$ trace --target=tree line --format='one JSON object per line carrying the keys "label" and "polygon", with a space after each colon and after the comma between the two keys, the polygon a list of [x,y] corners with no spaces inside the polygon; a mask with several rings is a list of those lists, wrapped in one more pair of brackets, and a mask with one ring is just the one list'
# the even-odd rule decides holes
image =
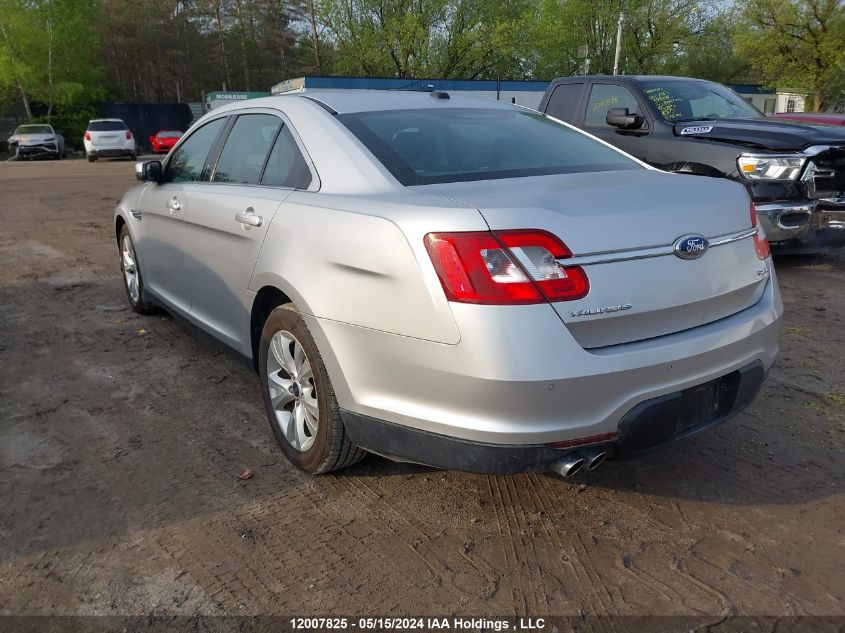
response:
{"label": "tree line", "polygon": [[816,110],[840,102],[845,92],[845,2],[841,0],[739,0],[731,3],[715,0],[131,0],[0,0],[0,109],[20,106],[31,119],[83,116],[86,105],[97,101],[198,102],[206,90],[264,91],[282,79],[308,74],[422,78],[548,79],[578,73],[612,73],[618,17],[624,15],[620,71],[625,73],[686,75],[733,83],[756,83],[809,95]]}

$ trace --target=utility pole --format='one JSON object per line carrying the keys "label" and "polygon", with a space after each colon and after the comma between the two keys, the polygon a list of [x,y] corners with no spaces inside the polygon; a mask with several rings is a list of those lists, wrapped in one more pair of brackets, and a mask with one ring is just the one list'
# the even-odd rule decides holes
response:
{"label": "utility pole", "polygon": [[619,16],[616,43],[614,67],[613,68],[613,75],[619,75],[619,66],[621,51],[621,47],[624,19],[624,13],[620,12]]}

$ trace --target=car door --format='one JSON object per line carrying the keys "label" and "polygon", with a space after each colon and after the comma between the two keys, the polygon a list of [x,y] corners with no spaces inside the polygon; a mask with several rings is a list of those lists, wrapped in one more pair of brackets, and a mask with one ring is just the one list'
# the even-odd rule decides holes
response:
{"label": "car door", "polygon": [[191,193],[203,176],[209,154],[226,123],[226,116],[210,121],[191,133],[170,156],[163,168],[162,182],[149,184],[140,198],[141,226],[137,232],[136,247],[141,263],[146,288],[170,308],[187,315],[190,305],[190,289],[192,282],[187,275],[183,245],[184,228],[183,223],[184,210]]}
{"label": "car door", "polygon": [[[590,87],[582,120],[578,124],[586,131],[644,161],[647,151],[648,135],[650,131],[650,123],[644,107],[638,101],[633,92],[623,85],[604,82],[594,82]],[[644,119],[643,127],[634,130],[624,130],[608,125],[606,121],[607,112],[611,108],[623,108],[628,107],[629,112],[640,114]]]}
{"label": "car door", "polygon": [[247,288],[267,230],[280,204],[296,188],[307,188],[311,180],[311,172],[300,151],[287,123],[277,111],[252,110],[239,113],[230,128],[215,163],[210,180],[196,186],[185,209],[185,244],[192,296],[190,319],[246,356],[251,353]]}

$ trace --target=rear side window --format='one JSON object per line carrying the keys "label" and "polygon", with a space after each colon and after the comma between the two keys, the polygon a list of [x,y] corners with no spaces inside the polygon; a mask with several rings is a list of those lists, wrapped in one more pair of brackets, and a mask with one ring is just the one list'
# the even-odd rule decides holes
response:
{"label": "rear side window", "polygon": [[128,129],[126,125],[123,121],[91,121],[88,126],[87,130],[96,132],[107,131],[123,131]]}
{"label": "rear side window", "polygon": [[584,87],[584,83],[571,83],[558,85],[553,92],[546,107],[546,113],[551,116],[564,121],[571,122],[575,119],[577,107]]}
{"label": "rear side window", "polygon": [[261,183],[263,185],[305,189],[311,184],[312,176],[309,168],[286,125],[278,136],[268,160]]}
{"label": "rear side window", "polygon": [[267,157],[282,124],[281,120],[277,117],[265,114],[248,114],[239,116],[230,132],[220,155],[212,180],[216,182],[246,184],[258,184]]}
{"label": "rear side window", "polygon": [[601,84],[594,84],[591,89],[585,116],[585,125],[593,127],[609,127],[606,122],[606,116],[609,108],[628,108],[630,113],[638,113],[638,104],[632,93],[621,85]]}
{"label": "rear side window", "polygon": [[178,146],[171,156],[166,169],[166,182],[191,182],[201,180],[203,169],[209,152],[226,121],[225,116],[204,125],[191,134],[185,141]]}

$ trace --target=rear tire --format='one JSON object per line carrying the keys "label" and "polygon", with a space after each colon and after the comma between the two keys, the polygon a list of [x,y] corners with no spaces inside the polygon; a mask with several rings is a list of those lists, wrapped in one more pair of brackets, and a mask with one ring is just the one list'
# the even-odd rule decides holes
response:
{"label": "rear tire", "polygon": [[92,163],[96,161],[97,159],[97,157],[89,154],[87,157],[88,162]]}
{"label": "rear tire", "polygon": [[143,283],[140,266],[128,228],[124,224],[120,231],[118,241],[120,256],[120,265],[124,286],[128,301],[132,310],[139,314],[146,315],[153,314],[158,311],[157,307],[147,299]]}
{"label": "rear tire", "polygon": [[291,303],[274,308],[265,322],[259,345],[259,369],[263,399],[271,429],[280,447],[290,462],[303,471],[313,474],[320,474],[347,467],[363,459],[368,453],[350,442],[341,418],[333,389],[321,356],[303,318]]}

